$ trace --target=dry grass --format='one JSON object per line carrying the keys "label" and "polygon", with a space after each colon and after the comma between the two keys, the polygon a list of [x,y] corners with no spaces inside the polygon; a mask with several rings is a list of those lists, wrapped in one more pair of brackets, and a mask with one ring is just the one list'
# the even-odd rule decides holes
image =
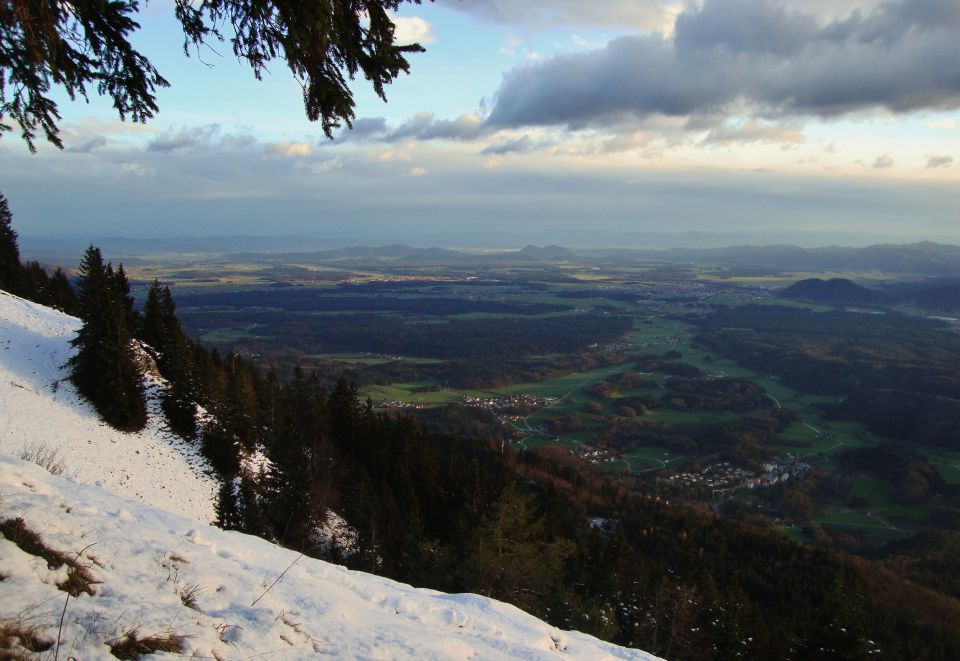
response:
{"label": "dry grass", "polygon": [[198,604],[198,597],[204,592],[205,588],[197,584],[182,586],[178,593],[182,604],[186,607],[199,612],[202,612]]}
{"label": "dry grass", "polygon": [[28,528],[22,518],[3,520],[0,524],[0,533],[24,552],[45,559],[49,569],[57,569],[65,565],[67,566],[67,578],[56,586],[75,598],[83,592],[91,596],[95,594],[94,586],[98,583],[88,569],[76,559],[62,552],[52,549],[44,544],[39,535]]}
{"label": "dry grass", "polygon": [[42,633],[42,629],[38,626],[19,619],[10,619],[8,620],[0,620],[0,658],[4,661],[12,661],[31,660],[37,658],[27,653],[35,653],[44,652],[53,647],[54,642]]}
{"label": "dry grass", "polygon": [[68,474],[68,466],[65,461],[60,455],[59,449],[51,447],[43,443],[33,443],[20,450],[17,454],[19,458],[36,464],[43,468],[53,475],[61,476]]}
{"label": "dry grass", "polygon": [[122,660],[136,660],[146,655],[158,652],[166,652],[180,654],[186,652],[186,642],[187,636],[168,631],[161,632],[147,636],[141,637],[139,628],[133,628],[117,638],[107,641],[113,656]]}

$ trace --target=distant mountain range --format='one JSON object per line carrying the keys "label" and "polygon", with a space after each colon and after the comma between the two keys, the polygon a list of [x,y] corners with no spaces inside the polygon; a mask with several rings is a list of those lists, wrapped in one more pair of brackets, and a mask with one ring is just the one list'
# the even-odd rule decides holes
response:
{"label": "distant mountain range", "polygon": [[276,262],[286,259],[302,261],[368,261],[383,260],[438,264],[474,264],[548,262],[574,262],[581,261],[573,251],[560,246],[550,245],[541,247],[529,245],[519,250],[501,250],[490,252],[469,252],[439,247],[418,247],[402,244],[392,244],[378,247],[366,246],[356,246],[319,251],[274,253],[256,252],[233,253],[226,257],[231,260]]}
{"label": "distant mountain range", "polygon": [[[402,260],[409,263],[475,265],[564,262],[598,267],[639,263],[671,263],[714,266],[767,273],[792,271],[875,272],[900,275],[935,276],[960,276],[960,246],[926,241],[908,244],[880,244],[863,247],[832,246],[808,248],[791,245],[738,245],[716,248],[653,248],[631,248],[571,249],[553,244],[541,246],[527,245],[521,249],[467,250],[399,243],[378,246],[364,245],[318,249],[335,243],[304,237],[221,237],[200,239],[152,240],[109,238],[94,242],[115,260],[136,263],[139,259],[160,254],[180,254],[193,252],[222,253],[225,259],[276,263],[286,260],[302,262]],[[69,260],[63,257],[66,243],[47,239],[33,242],[24,254],[31,259],[69,264],[77,252],[71,252]],[[608,240],[617,244],[615,235]]]}
{"label": "distant mountain range", "polygon": [[626,250],[596,250],[577,253],[620,263],[635,261],[656,260],[741,267],[762,267],[786,270],[877,272],[895,274],[938,275],[960,275],[960,246],[924,242],[900,245],[887,244],[856,248],[833,246],[818,248],[803,248],[789,245],[757,246],[745,245],[711,249]]}

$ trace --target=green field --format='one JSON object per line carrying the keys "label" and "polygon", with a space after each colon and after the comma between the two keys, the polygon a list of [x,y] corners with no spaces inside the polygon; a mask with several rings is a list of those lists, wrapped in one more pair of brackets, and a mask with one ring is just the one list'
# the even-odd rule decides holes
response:
{"label": "green field", "polygon": [[313,354],[305,356],[306,358],[327,360],[333,362],[338,362],[354,364],[377,365],[394,362],[398,361],[424,365],[429,364],[442,364],[444,361],[438,359],[401,356],[394,357],[376,356],[352,353],[332,353],[328,354]]}
{"label": "green field", "polygon": [[272,339],[272,336],[266,335],[262,336],[255,332],[257,328],[263,327],[259,324],[251,324],[245,326],[225,328],[218,329],[209,333],[202,335],[201,339],[212,344],[229,344],[243,338],[261,337],[264,339]]}
{"label": "green field", "polygon": [[437,388],[438,383],[432,379],[387,385],[376,385],[363,388],[360,392],[361,398],[369,398],[373,400],[395,400],[413,404],[436,405],[454,403],[460,401],[461,395],[460,391],[442,390],[417,390]]}

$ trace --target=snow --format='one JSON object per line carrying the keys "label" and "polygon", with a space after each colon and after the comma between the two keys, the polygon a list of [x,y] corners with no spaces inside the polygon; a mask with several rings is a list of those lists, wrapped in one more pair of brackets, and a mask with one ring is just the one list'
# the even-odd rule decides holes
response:
{"label": "snow", "polygon": [[[581,633],[560,631],[514,607],[476,595],[452,595],[410,586],[308,558],[255,537],[210,527],[217,484],[194,447],[165,430],[155,397],[164,384],[155,377],[146,378],[151,398],[148,428],[136,434],[120,433],[101,423],[90,405],[75,393],[64,366],[71,354],[70,342],[80,325],[77,319],[0,292],[0,521],[19,518],[51,548],[79,561],[95,578],[94,593],[69,598],[56,586],[66,578],[66,567],[54,568],[0,535],[0,626],[32,628],[51,648],[35,655],[21,650],[25,658],[113,659],[107,643],[135,632],[138,637],[173,634],[184,637],[184,651],[153,654],[223,659],[313,659],[324,656],[342,659],[656,659],[643,652],[617,647]],[[57,452],[67,468],[63,477],[13,455],[30,446]],[[347,523],[336,520],[326,532],[333,537],[350,531]],[[0,658],[7,656],[0,640]]]}
{"label": "snow", "polygon": [[[0,538],[0,622],[21,621],[39,628],[42,637],[55,646],[61,614],[66,604],[59,654],[60,658],[112,659],[106,643],[136,629],[141,636],[170,633],[186,636],[183,654],[203,658],[307,659],[323,656],[353,659],[655,659],[643,652],[617,647],[581,633],[560,631],[512,606],[475,595],[455,595],[417,588],[304,557],[255,537],[221,530],[69,478],[53,476],[36,465],[0,453],[0,520],[21,517],[47,546],[81,560],[98,580],[94,593],[68,599],[55,585],[64,578],[63,570],[49,569],[46,562],[19,549],[13,542]],[[180,594],[193,590],[198,611],[183,605]]]}
{"label": "snow", "polygon": [[65,366],[73,351],[69,344],[81,323],[75,318],[0,291],[0,451],[16,455],[28,448],[41,448],[57,452],[69,475],[84,483],[101,485],[108,489],[158,507],[206,522],[215,519],[214,504],[218,486],[211,469],[196,447],[166,430],[157,397],[163,384],[157,377],[147,376],[149,420],[144,431],[130,434],[117,431],[100,421],[92,406],[81,398],[67,379],[68,371]]}

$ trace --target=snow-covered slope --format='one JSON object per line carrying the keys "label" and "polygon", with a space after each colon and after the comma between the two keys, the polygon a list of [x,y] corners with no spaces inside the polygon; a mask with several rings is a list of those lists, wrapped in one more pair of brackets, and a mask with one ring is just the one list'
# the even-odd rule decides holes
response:
{"label": "snow-covered slope", "polygon": [[155,397],[157,386],[156,382],[148,384],[148,394],[152,393],[148,425],[142,432],[128,434],[116,431],[100,421],[92,407],[80,398],[69,381],[64,366],[72,353],[69,343],[81,325],[77,319],[0,291],[0,451],[17,455],[25,448],[57,450],[67,472],[81,482],[100,485],[157,507],[205,522],[213,521],[217,482],[208,475],[209,467],[193,446],[165,430]]}
{"label": "snow-covered slope", "polygon": [[[560,631],[511,606],[475,595],[452,595],[408,586],[304,557],[254,537],[223,531],[119,496],[101,488],[50,475],[37,466],[0,453],[0,521],[22,518],[27,528],[40,535],[45,545],[85,564],[96,581],[95,594],[69,598],[55,586],[64,578],[65,570],[50,569],[47,562],[0,536],[0,625],[35,629],[35,637],[50,645],[43,658],[112,659],[107,643],[133,631],[138,638],[185,636],[179,655],[220,659],[308,659],[324,657],[358,659],[654,659],[642,652],[619,648],[580,633]],[[196,602],[185,606],[184,594],[192,593]],[[66,603],[62,632],[57,629]]]}

